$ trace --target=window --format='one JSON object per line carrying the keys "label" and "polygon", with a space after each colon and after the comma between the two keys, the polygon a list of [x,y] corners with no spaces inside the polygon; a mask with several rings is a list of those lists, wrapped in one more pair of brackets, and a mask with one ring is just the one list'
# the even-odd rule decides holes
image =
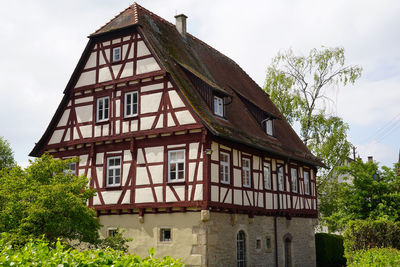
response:
{"label": "window", "polygon": [[117,228],[108,228],[107,230],[107,234],[109,237],[113,237],[116,236],[116,235],[118,232]]}
{"label": "window", "polygon": [[292,265],[291,246],[291,240],[290,238],[286,238],[284,241],[284,247],[285,263],[285,267],[291,267]]}
{"label": "window", "polygon": [[310,187],[309,172],[305,171],[303,172],[304,182],[305,194],[308,195],[310,194]]}
{"label": "window", "polygon": [[112,157],[107,159],[107,186],[111,187],[114,186],[120,186],[121,172],[121,157]]}
{"label": "window", "polygon": [[109,118],[109,97],[103,97],[97,99],[97,122],[107,121]]}
{"label": "window", "polygon": [[170,228],[161,228],[160,231],[160,242],[168,242],[172,241],[171,230]]}
{"label": "window", "polygon": [[237,235],[237,266],[240,267],[245,267],[246,265],[246,241],[245,234],[243,231],[239,231],[239,232]]}
{"label": "window", "polygon": [[272,237],[266,236],[266,241],[265,246],[267,250],[271,250],[272,247],[271,238]]}
{"label": "window", "polygon": [[256,241],[256,249],[259,249],[257,250],[261,249],[261,239],[257,238]]}
{"label": "window", "polygon": [[75,162],[70,162],[72,163],[68,163],[68,167],[65,171],[64,169],[64,173],[69,174],[76,175],[77,163]]}
{"label": "window", "polygon": [[179,181],[183,181],[185,176],[185,151],[183,150],[177,150],[173,151],[169,151],[168,154],[168,179],[170,182]]}
{"label": "window", "polygon": [[273,120],[271,119],[267,119],[266,121],[265,119],[264,125],[266,134],[270,136],[273,136]]}
{"label": "window", "polygon": [[118,47],[114,47],[112,50],[112,62],[116,62],[121,60],[121,48],[120,46]]}
{"label": "window", "polygon": [[124,115],[125,113],[125,117],[129,117],[136,116],[138,113],[138,92],[136,91],[132,92],[130,92],[125,94],[124,111],[125,109]]}
{"label": "window", "polygon": [[283,166],[278,166],[278,185],[279,191],[284,191],[284,173]]}
{"label": "window", "polygon": [[263,170],[264,176],[264,188],[266,189],[270,189],[272,188],[271,177],[271,167],[269,163],[264,163],[264,172]]}
{"label": "window", "polygon": [[251,172],[250,159],[246,158],[242,158],[242,172],[243,186],[250,187],[251,187]]}
{"label": "window", "polygon": [[224,116],[224,109],[223,102],[223,98],[222,98],[215,96],[214,97],[214,114],[222,117]]}
{"label": "window", "polygon": [[297,169],[293,168],[291,168],[291,180],[292,192],[298,192],[298,182],[297,173]]}
{"label": "window", "polygon": [[230,183],[230,154],[224,152],[220,152],[220,181],[223,183]]}

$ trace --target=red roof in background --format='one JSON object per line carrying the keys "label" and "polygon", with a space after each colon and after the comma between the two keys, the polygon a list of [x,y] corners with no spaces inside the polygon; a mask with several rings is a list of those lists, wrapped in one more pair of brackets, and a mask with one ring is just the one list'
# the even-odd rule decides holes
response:
{"label": "red roof in background", "polygon": [[[129,27],[137,27],[147,43],[154,52],[159,61],[167,71],[187,100],[189,104],[209,130],[215,135],[282,156],[287,157],[317,166],[324,166],[320,159],[313,156],[266,94],[239,65],[229,58],[190,34],[186,34],[185,38],[176,30],[175,25],[154,14],[148,10],[135,3],[112,19],[105,25],[90,36],[90,42],[101,36]],[[185,72],[185,68],[202,80],[216,88],[221,92],[225,92],[233,97],[233,102],[226,106],[226,120],[219,118],[214,115]],[[245,98],[248,102],[252,103],[266,113],[280,119],[274,120],[274,137],[269,137],[264,131],[250,112],[241,98]],[[70,86],[71,81],[65,90],[68,91]],[[43,136],[38,145],[43,141]],[[85,57],[85,51],[81,59]],[[37,150],[37,146],[31,153]],[[79,71],[77,66],[75,72]]]}

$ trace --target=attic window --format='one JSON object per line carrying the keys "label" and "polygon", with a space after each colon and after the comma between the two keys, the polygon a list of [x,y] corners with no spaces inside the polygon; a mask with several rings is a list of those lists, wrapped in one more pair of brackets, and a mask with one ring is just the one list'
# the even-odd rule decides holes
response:
{"label": "attic window", "polygon": [[273,136],[273,119],[271,118],[269,118],[263,121],[263,126],[265,131],[267,135],[272,136]]}
{"label": "attic window", "polygon": [[112,62],[117,62],[121,60],[121,48],[119,45],[118,47],[114,47],[112,50]]}
{"label": "attic window", "polygon": [[214,114],[221,117],[224,117],[224,103],[223,98],[216,96],[214,96],[213,104]]}

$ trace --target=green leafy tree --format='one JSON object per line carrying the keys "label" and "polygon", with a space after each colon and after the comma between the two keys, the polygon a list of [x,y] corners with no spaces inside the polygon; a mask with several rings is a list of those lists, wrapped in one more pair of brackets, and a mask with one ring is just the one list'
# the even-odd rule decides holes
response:
{"label": "green leafy tree", "polygon": [[368,162],[364,163],[359,159],[348,166],[340,167],[338,171],[348,182],[340,184],[337,193],[337,204],[334,211],[331,215],[326,217],[329,228],[333,230],[343,230],[348,222],[354,220],[387,220],[396,222],[400,221],[400,176],[397,176],[398,164],[395,164],[393,168],[383,166],[380,170],[376,162]]}
{"label": "green leafy tree", "polygon": [[4,168],[10,168],[15,166],[15,162],[12,149],[11,148],[9,142],[2,137],[0,135],[0,170]]}
{"label": "green leafy tree", "polygon": [[292,50],[280,53],[273,59],[271,65],[268,67],[264,90],[269,94],[271,99],[292,126],[299,125],[300,136],[313,154],[321,158],[328,169],[320,169],[317,183],[320,202],[320,211],[324,209],[324,214],[330,215],[334,210],[335,204],[330,201],[335,199],[335,191],[338,185],[334,170],[336,166],[342,166],[348,157],[352,145],[347,138],[348,125],[339,117],[331,115],[328,111],[328,103],[334,102],[328,96],[338,87],[353,83],[361,76],[362,69],[358,66],[345,66],[345,60],[344,49],[339,47],[333,48],[322,47],[321,49],[312,49],[307,56],[295,55]]}
{"label": "green leafy tree", "polygon": [[60,238],[67,240],[77,240],[94,244],[99,242],[99,231],[100,225],[95,212],[87,206],[88,199],[95,195],[95,191],[88,188],[87,178],[83,176],[76,176],[64,171],[68,168],[68,163],[78,159],[73,159],[65,161],[55,159],[45,154],[40,158],[36,159],[24,170],[18,167],[0,172],[0,232],[7,232],[13,235],[17,242],[24,243],[28,238],[45,236],[49,241],[54,241]]}

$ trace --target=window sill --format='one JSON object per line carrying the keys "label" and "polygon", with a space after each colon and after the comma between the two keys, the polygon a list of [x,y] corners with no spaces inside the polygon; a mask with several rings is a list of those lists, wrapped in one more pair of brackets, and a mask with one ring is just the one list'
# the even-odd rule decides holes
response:
{"label": "window sill", "polygon": [[118,190],[122,190],[122,186],[121,185],[115,186],[111,186],[109,185],[104,188],[104,189],[108,191]]}
{"label": "window sill", "polygon": [[134,115],[132,115],[128,116],[124,115],[123,120],[131,120],[137,118],[138,118],[138,114]]}
{"label": "window sill", "polygon": [[168,181],[167,180],[167,184],[172,185],[178,185],[185,184],[186,182],[183,178],[182,180]]}
{"label": "window sill", "polygon": [[96,120],[96,125],[101,125],[109,123],[110,121],[108,118],[107,120],[97,121]]}
{"label": "window sill", "polygon": [[226,182],[224,181],[220,181],[221,184],[226,185],[231,185],[231,182],[230,181]]}

